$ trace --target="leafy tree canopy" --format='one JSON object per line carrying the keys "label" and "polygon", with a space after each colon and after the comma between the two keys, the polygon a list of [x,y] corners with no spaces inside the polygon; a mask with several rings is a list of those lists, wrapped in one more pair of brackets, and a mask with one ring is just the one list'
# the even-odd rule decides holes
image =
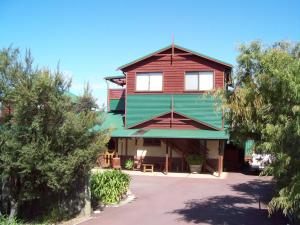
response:
{"label": "leafy tree canopy", "polygon": [[292,44],[284,42],[275,43],[273,46],[264,46],[259,42],[253,42],[248,45],[241,45],[239,48],[240,53],[237,59],[236,80],[236,85],[233,90],[224,94],[224,106],[227,120],[230,125],[229,130],[234,141],[240,144],[247,139],[254,139],[256,144],[255,149],[258,151],[271,154],[275,159],[273,163],[266,169],[265,173],[273,175],[277,185],[277,190],[276,195],[269,204],[269,209],[271,213],[275,210],[281,209],[286,214],[300,215],[300,119],[300,44]]}
{"label": "leafy tree canopy", "polygon": [[74,102],[66,93],[71,85],[70,81],[64,79],[60,71],[52,72],[46,69],[33,68],[30,53],[26,53],[25,59],[21,59],[18,49],[7,48],[0,51],[0,100],[5,115],[0,130],[0,159],[1,207],[2,213],[9,213],[13,217],[24,202],[43,198],[47,196],[60,203],[64,197],[84,183],[84,179],[94,164],[98,155],[108,141],[108,136],[105,131],[95,133],[90,131],[92,127],[101,123],[99,114],[96,110],[96,104],[87,88],[82,96],[78,97]]}

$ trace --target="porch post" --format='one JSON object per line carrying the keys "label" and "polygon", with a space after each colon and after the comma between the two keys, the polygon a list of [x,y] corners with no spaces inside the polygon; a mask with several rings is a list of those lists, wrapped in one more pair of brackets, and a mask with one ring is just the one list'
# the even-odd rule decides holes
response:
{"label": "porch post", "polygon": [[123,138],[121,138],[121,153],[120,151],[121,155],[122,157],[124,152],[124,147]]}
{"label": "porch post", "polygon": [[223,140],[219,140],[219,152],[218,167],[218,176],[221,176],[221,174],[223,171],[223,156],[224,152],[225,144]]}
{"label": "porch post", "polygon": [[119,147],[119,139],[118,138],[114,139],[116,140],[116,157],[118,157]]}
{"label": "porch post", "polygon": [[168,174],[168,142],[166,142],[166,152],[165,165],[165,174]]}
{"label": "porch post", "polygon": [[125,138],[125,160],[127,160],[128,150],[128,138]]}
{"label": "porch post", "polygon": [[170,158],[169,169],[172,170],[172,149],[173,148],[169,147],[170,151]]}
{"label": "porch post", "polygon": [[184,153],[182,152],[181,166],[181,169],[183,173],[184,171]]}

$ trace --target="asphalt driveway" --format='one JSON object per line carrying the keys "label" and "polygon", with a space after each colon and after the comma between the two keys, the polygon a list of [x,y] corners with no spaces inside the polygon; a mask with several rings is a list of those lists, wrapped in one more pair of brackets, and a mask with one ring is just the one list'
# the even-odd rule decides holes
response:
{"label": "asphalt driveway", "polygon": [[117,208],[107,208],[99,214],[93,216],[93,218],[80,225],[94,225],[98,224],[109,225],[146,225],[199,224],[224,225],[281,225],[286,223],[282,217],[278,215],[273,216],[269,219],[265,204],[271,196],[272,192],[272,183],[270,178],[239,174],[240,173],[230,173],[226,179],[207,179],[185,178],[163,177],[139,176],[134,176],[131,187],[132,192],[136,195],[137,199],[133,202]]}

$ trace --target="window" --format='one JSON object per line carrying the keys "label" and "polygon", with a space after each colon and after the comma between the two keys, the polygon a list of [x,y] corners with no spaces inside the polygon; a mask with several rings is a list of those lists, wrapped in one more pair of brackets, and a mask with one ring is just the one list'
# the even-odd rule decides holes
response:
{"label": "window", "polygon": [[214,85],[213,84],[213,72],[208,71],[202,72],[186,72],[185,75],[185,90],[190,91],[199,91],[212,90]]}
{"label": "window", "polygon": [[162,91],[162,86],[163,80],[162,73],[156,72],[150,72],[148,73],[137,73],[136,76],[136,91]]}
{"label": "window", "polygon": [[161,146],[161,142],[160,139],[145,138],[144,141],[144,146]]}

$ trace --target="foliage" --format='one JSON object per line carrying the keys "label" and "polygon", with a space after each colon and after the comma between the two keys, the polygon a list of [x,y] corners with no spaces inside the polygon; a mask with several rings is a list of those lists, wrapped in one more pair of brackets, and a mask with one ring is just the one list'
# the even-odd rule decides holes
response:
{"label": "foliage", "polygon": [[204,157],[200,154],[191,154],[187,156],[187,159],[186,159],[189,165],[202,165],[204,161]]}
{"label": "foliage", "polygon": [[256,152],[261,152],[268,153],[275,157],[275,160],[263,173],[273,175],[277,185],[276,194],[269,204],[269,212],[271,213],[279,209],[283,210],[284,214],[289,214],[300,215],[300,172],[299,168],[300,162],[300,44],[292,44],[284,42],[275,43],[272,47],[265,47],[259,42],[253,42],[249,45],[241,45],[239,49],[240,54],[237,59],[238,64],[236,72],[236,85],[232,92],[223,93],[223,105],[227,121],[230,125],[229,130],[236,143],[241,144],[247,139],[251,139],[255,141],[255,148]]}
{"label": "foliage", "polygon": [[40,223],[41,222],[29,222],[31,223],[24,222],[14,217],[10,219],[8,217],[0,216],[0,224],[3,225],[49,225],[53,223],[44,222]]}
{"label": "foliage", "polygon": [[121,200],[123,196],[128,190],[130,182],[131,179],[129,175],[124,173],[119,170],[106,170],[108,171],[94,173],[91,177],[91,190],[92,198],[97,201],[99,201],[104,204],[112,204],[117,203]]}
{"label": "foliage", "polygon": [[5,117],[5,121],[0,130],[0,163],[1,203],[0,208],[3,214],[8,214],[11,218],[18,215],[18,209],[29,209],[35,205],[29,202],[39,202],[44,207],[54,207],[60,212],[72,212],[65,209],[67,207],[66,200],[72,193],[76,193],[83,189],[87,173],[93,167],[100,150],[107,144],[108,136],[105,131],[97,133],[91,132],[91,128],[100,123],[99,113],[94,110],[95,102],[87,89],[82,97],[78,98],[75,102],[65,94],[72,83],[64,78],[60,71],[52,72],[46,69],[33,68],[31,55],[27,53],[23,61],[18,50],[9,48],[0,51],[0,100],[5,108],[11,108],[11,114]]}
{"label": "foliage", "polygon": [[132,170],[134,166],[134,161],[131,159],[127,159],[129,160],[126,160],[125,164],[125,168],[129,170]]}
{"label": "foliage", "polygon": [[0,224],[3,225],[23,225],[24,223],[20,221],[15,218],[10,219],[6,217],[2,216],[0,216]]}

